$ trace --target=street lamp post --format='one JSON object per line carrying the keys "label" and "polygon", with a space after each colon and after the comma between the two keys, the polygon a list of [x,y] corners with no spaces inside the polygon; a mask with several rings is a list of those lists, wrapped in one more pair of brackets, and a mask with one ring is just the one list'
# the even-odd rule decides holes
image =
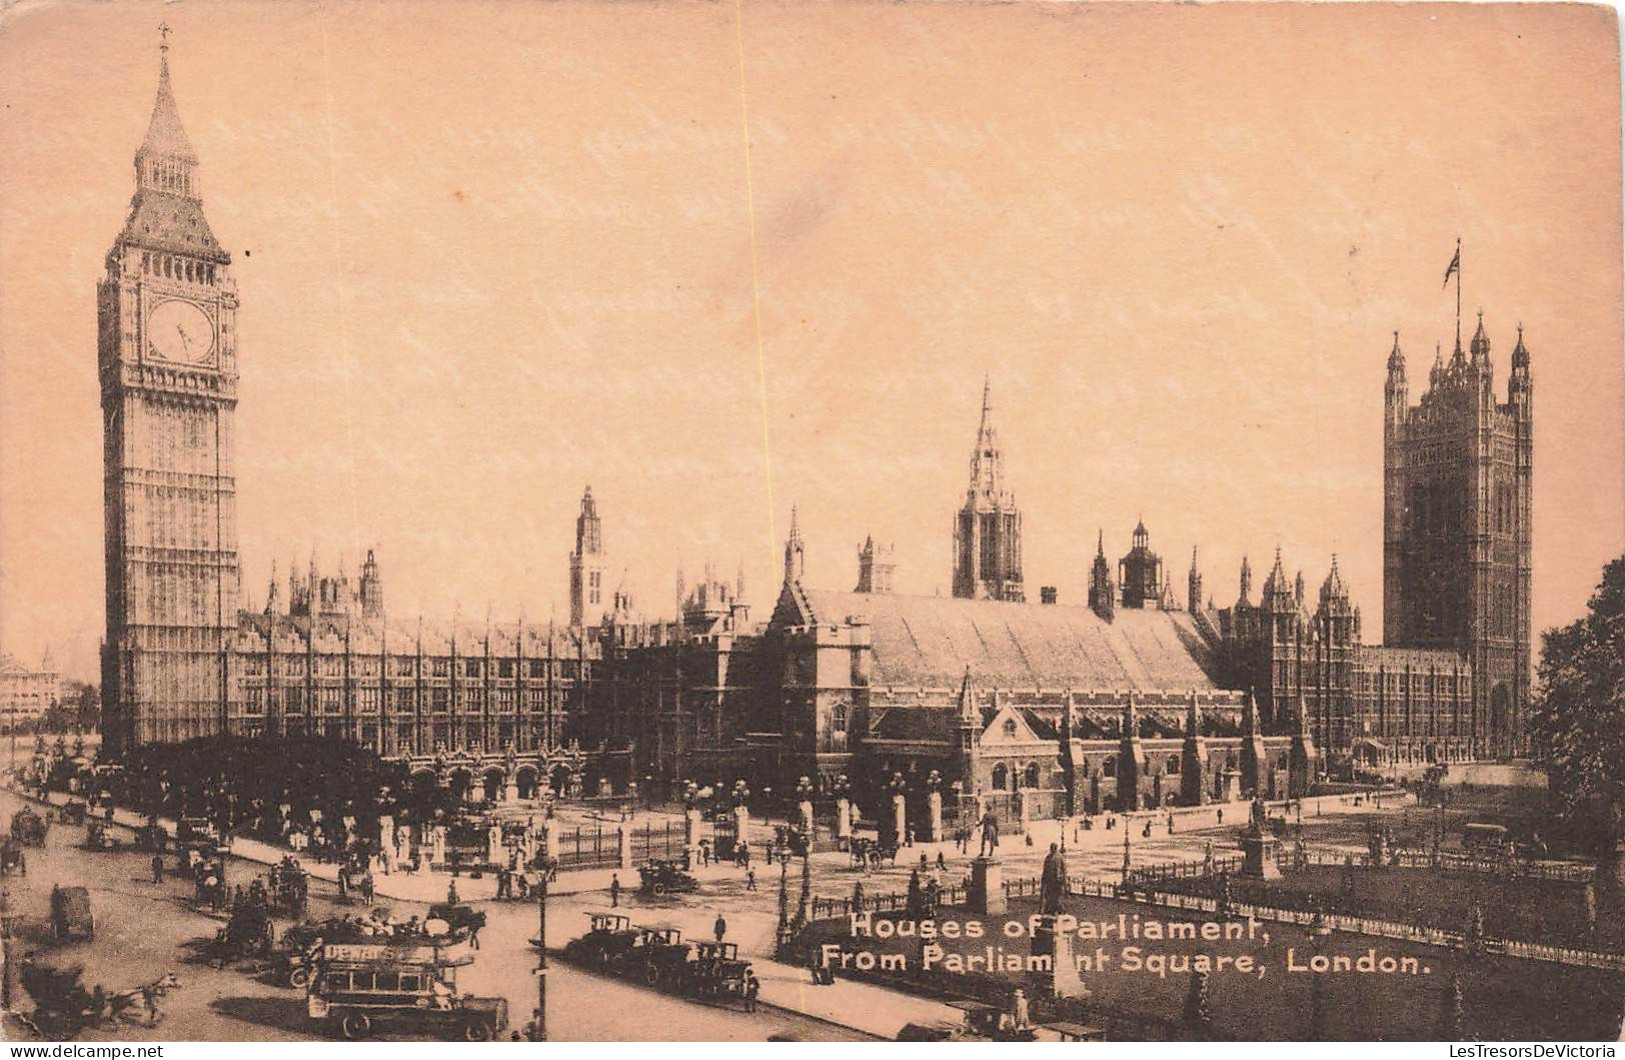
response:
{"label": "street lamp post", "polygon": [[547,903],[549,879],[554,863],[550,856],[545,856],[538,861],[541,871],[537,888],[538,910],[538,934],[537,938],[538,964],[535,973],[537,980],[537,1004],[533,1022],[533,1041],[548,1041],[546,1021],[546,996],[548,965],[546,933]]}

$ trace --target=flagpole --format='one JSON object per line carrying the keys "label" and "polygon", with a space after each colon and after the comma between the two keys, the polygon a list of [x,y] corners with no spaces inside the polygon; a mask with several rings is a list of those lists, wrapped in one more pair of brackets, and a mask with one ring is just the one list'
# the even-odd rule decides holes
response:
{"label": "flagpole", "polygon": [[1461,239],[1458,235],[1458,243],[1456,255],[1456,275],[1458,289],[1456,303],[1456,349],[1461,349],[1461,287],[1462,281],[1461,258]]}

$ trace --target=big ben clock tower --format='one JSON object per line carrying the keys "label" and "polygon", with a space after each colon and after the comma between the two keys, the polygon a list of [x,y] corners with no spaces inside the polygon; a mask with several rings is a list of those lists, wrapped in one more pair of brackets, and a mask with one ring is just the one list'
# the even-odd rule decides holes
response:
{"label": "big ben clock tower", "polygon": [[115,755],[136,744],[177,741],[224,731],[236,699],[230,657],[238,618],[239,575],[232,452],[237,381],[235,319],[238,302],[228,255],[215,239],[203,213],[196,155],[182,126],[171,86],[166,25],[157,95],[147,134],[134,158],[135,190],[125,224],[106,258],[106,278],[98,284],[100,389],[103,414],[107,632],[103,652],[103,737],[108,750]]}

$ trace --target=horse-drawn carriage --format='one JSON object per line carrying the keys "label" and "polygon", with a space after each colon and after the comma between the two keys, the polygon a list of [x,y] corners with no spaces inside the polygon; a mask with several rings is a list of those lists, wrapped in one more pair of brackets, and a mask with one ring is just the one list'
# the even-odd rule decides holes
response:
{"label": "horse-drawn carriage", "polygon": [[698,882],[695,877],[684,871],[675,862],[663,860],[652,860],[646,865],[640,867],[640,889],[643,893],[658,897],[673,893],[685,893],[697,890]]}
{"label": "horse-drawn carriage", "polygon": [[53,886],[50,898],[50,912],[52,932],[55,939],[65,941],[76,938],[90,940],[94,938],[94,920],[87,888],[80,886],[65,887]]}
{"label": "horse-drawn carriage", "polygon": [[353,863],[346,863],[338,869],[337,880],[341,897],[348,901],[358,900],[364,905],[371,905],[375,897],[375,881],[370,871],[363,866]]}
{"label": "horse-drawn carriage", "polygon": [[70,1040],[85,1029],[105,1022],[130,1024],[140,1022],[153,1027],[161,1018],[159,1002],[164,995],[180,986],[180,981],[172,972],[132,989],[108,992],[99,986],[93,991],[86,989],[82,981],[83,967],[79,965],[60,968],[41,963],[30,954],[19,961],[19,979],[23,988],[34,1001],[35,1007],[31,1013],[18,1013],[16,1019],[47,1040]]}
{"label": "horse-drawn carriage", "polygon": [[30,807],[25,806],[13,815],[11,825],[11,838],[27,846],[43,847],[49,827],[48,821]]}
{"label": "horse-drawn carriage", "polygon": [[877,840],[864,837],[855,837],[850,840],[849,852],[854,870],[878,869],[883,863],[895,867],[898,848],[893,844],[883,845]]}
{"label": "horse-drawn carriage", "polygon": [[776,825],[774,829],[775,835],[772,849],[783,859],[806,856],[809,851],[809,837],[800,827],[789,825]]}
{"label": "horse-drawn carriage", "polygon": [[102,821],[92,821],[88,824],[85,840],[83,845],[85,849],[96,851],[118,851],[123,849],[124,843],[115,833],[111,827]]}
{"label": "horse-drawn carriage", "polygon": [[245,899],[235,903],[225,926],[219,929],[210,947],[210,956],[217,965],[247,958],[268,958],[272,956],[275,939],[275,930],[269,907],[263,900]]}
{"label": "horse-drawn carriage", "polygon": [[269,870],[269,900],[272,911],[291,916],[303,916],[308,902],[308,875],[295,858],[287,857]]}

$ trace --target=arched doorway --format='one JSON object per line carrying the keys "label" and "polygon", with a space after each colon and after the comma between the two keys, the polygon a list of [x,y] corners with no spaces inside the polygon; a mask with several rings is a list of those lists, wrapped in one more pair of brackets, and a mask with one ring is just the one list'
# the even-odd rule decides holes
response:
{"label": "arched doorway", "polygon": [[522,766],[516,772],[516,785],[518,798],[522,800],[534,799],[537,795],[538,779],[538,772],[536,768],[529,766]]}
{"label": "arched doorway", "polygon": [[469,792],[473,784],[473,777],[469,769],[459,768],[452,771],[449,776],[449,789],[454,800],[459,803],[466,801]]}
{"label": "arched doorway", "polygon": [[550,784],[557,797],[563,797],[568,791],[571,772],[567,766],[561,764],[553,768],[550,772]]}
{"label": "arched doorway", "polygon": [[499,801],[502,797],[505,777],[501,769],[487,769],[482,776],[483,791],[485,800],[492,803]]}

